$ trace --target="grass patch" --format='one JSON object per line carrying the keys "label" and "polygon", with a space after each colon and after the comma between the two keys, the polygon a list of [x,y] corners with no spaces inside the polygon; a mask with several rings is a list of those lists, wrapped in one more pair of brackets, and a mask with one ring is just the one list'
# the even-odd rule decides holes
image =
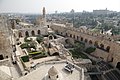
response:
{"label": "grass patch", "polygon": [[32,52],[28,54],[30,55],[29,56],[33,59],[37,59],[45,57],[47,57],[47,54],[44,52]]}
{"label": "grass patch", "polygon": [[43,40],[43,36],[37,36],[36,41],[40,44]]}
{"label": "grass patch", "polygon": [[89,54],[95,51],[97,49],[94,47],[89,47],[84,51]]}
{"label": "grass patch", "polygon": [[88,56],[87,56],[81,52],[77,52],[74,50],[69,50],[72,54],[73,59],[74,58],[78,58],[89,59]]}
{"label": "grass patch", "polygon": [[29,62],[29,56],[22,56],[21,58],[23,62]]}

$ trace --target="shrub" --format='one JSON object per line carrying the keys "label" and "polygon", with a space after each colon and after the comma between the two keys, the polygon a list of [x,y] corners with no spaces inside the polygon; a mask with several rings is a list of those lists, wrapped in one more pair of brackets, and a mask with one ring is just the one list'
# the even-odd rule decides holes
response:
{"label": "shrub", "polygon": [[37,59],[48,56],[43,52],[33,52],[28,55],[32,56],[33,59]]}
{"label": "shrub", "polygon": [[29,56],[23,56],[20,58],[24,61],[22,62],[28,62],[29,60]]}
{"label": "shrub", "polygon": [[36,49],[35,44],[36,43],[30,42],[28,43],[24,43],[19,46],[23,49],[26,48],[32,48]]}
{"label": "shrub", "polygon": [[26,42],[31,42],[33,40],[29,39],[31,40],[26,39],[29,37],[25,37],[24,40]]}
{"label": "shrub", "polygon": [[85,46],[85,44],[81,42],[76,42],[74,46],[74,50],[78,53],[84,50]]}
{"label": "shrub", "polygon": [[29,53],[29,55],[33,55],[42,54],[42,52],[33,52]]}
{"label": "shrub", "polygon": [[37,42],[40,43],[43,41],[43,36],[38,36],[36,39]]}
{"label": "shrub", "polygon": [[85,52],[90,54],[91,53],[95,51],[97,49],[94,47],[88,47],[85,51]]}
{"label": "shrub", "polygon": [[30,42],[32,43],[28,43],[30,44],[29,47],[29,48],[33,48],[36,49],[35,44],[34,42]]}
{"label": "shrub", "polygon": [[19,46],[23,49],[25,48],[29,48],[29,47],[27,43],[24,43]]}

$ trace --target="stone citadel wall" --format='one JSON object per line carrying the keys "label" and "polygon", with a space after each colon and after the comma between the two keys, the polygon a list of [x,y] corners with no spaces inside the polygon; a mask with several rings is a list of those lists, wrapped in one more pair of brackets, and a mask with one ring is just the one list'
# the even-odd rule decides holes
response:
{"label": "stone citadel wall", "polygon": [[70,27],[66,27],[58,25],[51,24],[51,25],[50,27],[57,33],[63,36],[73,38],[75,40],[82,41],[86,43],[87,43],[92,46],[96,46],[97,49],[96,50],[93,55],[97,56],[97,57],[101,58],[106,61],[111,63],[114,67],[116,66],[119,61],[120,63],[120,45],[116,43],[116,42],[112,40],[112,37],[108,36],[104,36],[101,34],[95,34],[88,32],[83,31],[85,30],[81,30],[76,28]]}

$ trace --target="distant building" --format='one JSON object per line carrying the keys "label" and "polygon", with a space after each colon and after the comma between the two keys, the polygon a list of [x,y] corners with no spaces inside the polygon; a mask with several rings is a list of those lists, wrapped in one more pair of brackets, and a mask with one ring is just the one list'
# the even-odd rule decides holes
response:
{"label": "distant building", "polygon": [[108,8],[101,10],[93,10],[93,13],[96,14],[100,15],[101,14],[108,14],[109,12],[110,11],[106,9]]}
{"label": "distant building", "polygon": [[98,10],[93,10],[93,13],[98,15],[105,14],[115,13],[115,11],[110,11],[106,9],[108,8],[104,9]]}
{"label": "distant building", "polygon": [[75,11],[73,8],[70,12],[70,13],[74,13]]}

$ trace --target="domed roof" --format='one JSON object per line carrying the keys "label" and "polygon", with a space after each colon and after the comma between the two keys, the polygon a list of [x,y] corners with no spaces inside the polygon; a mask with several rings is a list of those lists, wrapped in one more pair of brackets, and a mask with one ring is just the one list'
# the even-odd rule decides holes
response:
{"label": "domed roof", "polygon": [[53,66],[49,69],[48,73],[49,75],[54,76],[58,74],[58,72],[54,66]]}

